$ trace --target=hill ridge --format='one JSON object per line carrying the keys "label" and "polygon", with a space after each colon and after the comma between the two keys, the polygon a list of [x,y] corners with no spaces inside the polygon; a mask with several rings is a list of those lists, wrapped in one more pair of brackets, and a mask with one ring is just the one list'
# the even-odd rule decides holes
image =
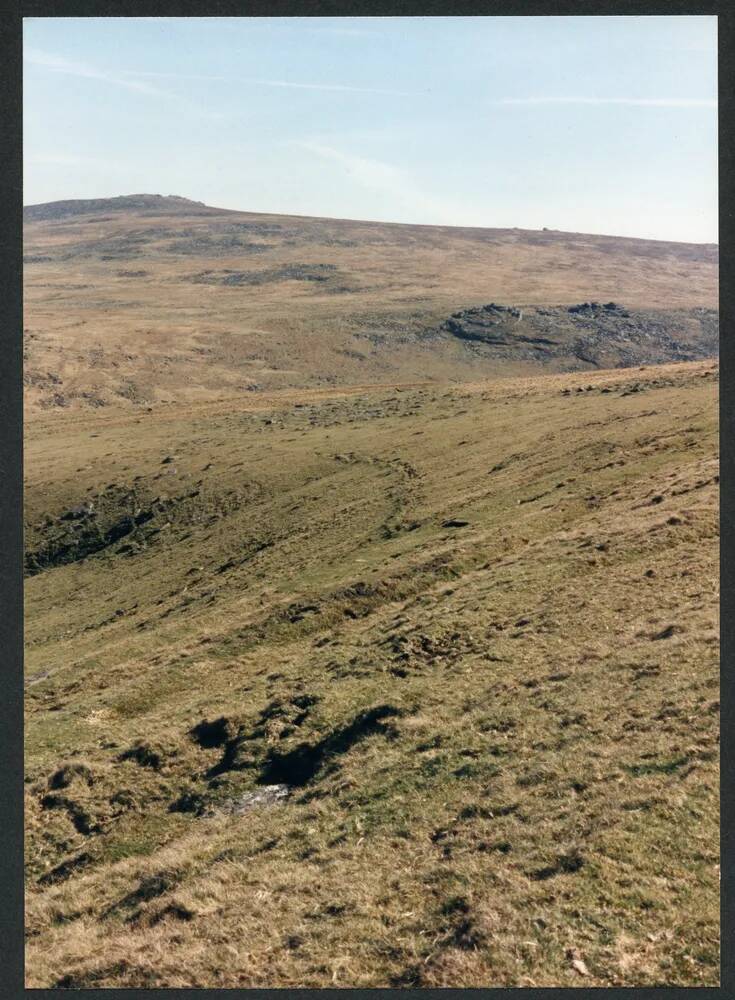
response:
{"label": "hill ridge", "polygon": [[320,223],[383,227],[394,229],[414,229],[426,231],[451,233],[494,234],[546,235],[546,239],[561,238],[588,238],[654,245],[695,248],[718,251],[719,243],[661,239],[557,229],[545,227],[536,229],[516,226],[484,226],[452,225],[433,223],[404,222],[285,212],[270,212],[208,205],[205,201],[194,200],[178,195],[167,195],[141,193],[90,199],[66,199],[23,205],[23,222],[47,221],[72,215],[91,214],[98,211],[117,211],[164,208],[174,211],[184,210],[190,207],[198,214],[229,214]]}
{"label": "hill ridge", "polygon": [[[66,199],[23,206],[23,221],[46,221],[67,216],[89,214],[93,212],[122,211],[139,209],[162,208],[175,211],[184,208],[203,208],[214,211],[202,201],[195,201],[182,196],[139,193],[138,194],[122,195],[105,198],[83,199]],[[215,211],[228,211],[223,209]]]}
{"label": "hill ridge", "polygon": [[[173,196],[129,195],[114,199],[55,203],[27,208],[24,241],[26,324],[26,405],[29,409],[53,407],[144,406],[175,399],[205,399],[251,391],[373,383],[460,380],[593,368],[700,357],[717,353],[717,315],[700,315],[696,309],[717,310],[717,248],[558,232],[422,226],[258,214],[218,209]],[[495,301],[526,309],[523,321],[497,324],[485,307]],[[612,300],[621,304],[622,312],[594,309],[573,314],[563,307]]]}

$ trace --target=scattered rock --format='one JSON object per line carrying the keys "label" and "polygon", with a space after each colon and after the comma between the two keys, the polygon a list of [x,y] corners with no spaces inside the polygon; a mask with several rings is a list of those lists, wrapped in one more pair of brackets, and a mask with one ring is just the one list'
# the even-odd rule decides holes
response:
{"label": "scattered rock", "polygon": [[266,785],[258,789],[245,793],[238,797],[218,805],[218,810],[236,816],[242,815],[251,810],[260,807],[274,805],[288,798],[292,789],[284,783]]}
{"label": "scattered rock", "polygon": [[583,959],[575,949],[568,949],[566,956],[569,960],[573,969],[580,975],[585,976],[589,976],[590,974],[589,970]]}

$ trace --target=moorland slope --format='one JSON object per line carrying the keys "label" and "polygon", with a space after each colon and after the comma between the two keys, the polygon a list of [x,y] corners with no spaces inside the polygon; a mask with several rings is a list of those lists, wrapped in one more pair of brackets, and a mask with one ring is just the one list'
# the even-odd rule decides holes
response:
{"label": "moorland slope", "polygon": [[[433,380],[442,382],[700,358],[716,349],[718,247],[557,232],[405,225],[233,212],[174,197],[137,195],[118,198],[53,203],[25,208],[25,397],[28,408],[152,404],[164,401],[208,399],[250,391]],[[517,310],[536,306],[535,341],[514,341],[513,348],[456,335],[452,316],[494,303]],[[604,352],[589,351],[590,323],[567,309],[590,302],[618,304],[618,312],[605,316],[615,335]],[[542,324],[537,307],[550,307]],[[556,344],[547,351],[538,337]]]}
{"label": "moorland slope", "polygon": [[26,755],[28,986],[82,987],[713,985],[718,979],[717,367],[712,361],[539,377],[453,387],[308,390],[139,410],[52,411],[36,416],[27,437]]}
{"label": "moorland slope", "polygon": [[178,198],[139,195],[26,209],[25,432],[27,985],[31,988],[633,986],[714,986],[719,978],[718,679],[717,248],[564,233],[407,226],[228,212]]}

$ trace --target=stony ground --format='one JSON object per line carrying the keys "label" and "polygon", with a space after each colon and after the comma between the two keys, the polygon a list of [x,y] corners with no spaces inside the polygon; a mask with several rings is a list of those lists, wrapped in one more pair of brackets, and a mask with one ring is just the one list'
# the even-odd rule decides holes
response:
{"label": "stony ground", "polygon": [[28,987],[565,986],[714,985],[719,976],[717,365],[705,362],[450,385],[422,384],[238,394],[214,401],[42,411],[26,427],[27,979]]}

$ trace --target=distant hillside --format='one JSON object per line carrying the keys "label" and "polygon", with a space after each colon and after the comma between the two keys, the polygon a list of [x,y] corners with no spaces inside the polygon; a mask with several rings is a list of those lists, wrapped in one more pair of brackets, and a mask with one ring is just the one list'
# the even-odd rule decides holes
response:
{"label": "distant hillside", "polygon": [[[611,367],[710,356],[717,348],[718,247],[550,231],[413,225],[235,212],[176,197],[144,194],[107,199],[61,202],[25,208],[26,400],[28,407],[152,404],[157,401],[207,399],[249,391],[397,382],[444,381]],[[494,303],[526,311],[521,327],[509,329],[513,348],[478,339],[471,312]],[[575,315],[569,308],[591,302],[615,302],[634,319],[601,311]],[[469,321],[453,330],[450,318],[459,313]],[[531,345],[524,337],[554,341],[553,345]]]}
{"label": "distant hillside", "polygon": [[185,212],[196,212],[204,208],[208,214],[217,213],[222,210],[212,209],[200,202],[173,195],[165,196],[154,194],[136,194],[103,199],[85,199],[65,200],[26,206],[23,210],[24,221],[53,220],[72,216],[111,212],[122,212],[149,211],[178,213]]}

